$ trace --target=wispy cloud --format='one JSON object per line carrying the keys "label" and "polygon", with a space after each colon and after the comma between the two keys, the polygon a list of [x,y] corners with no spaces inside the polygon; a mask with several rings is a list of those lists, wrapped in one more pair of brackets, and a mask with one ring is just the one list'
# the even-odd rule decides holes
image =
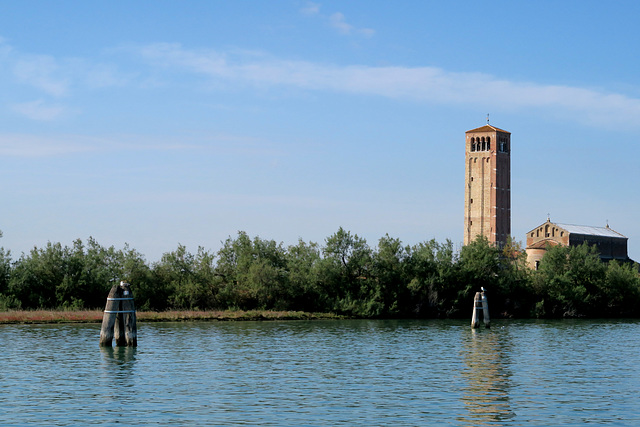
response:
{"label": "wispy cloud", "polygon": [[25,134],[0,134],[0,155],[7,157],[43,157],[63,155],[74,153],[86,152],[95,150],[94,144],[87,143],[87,139],[72,135],[65,135],[58,137],[43,137]]}
{"label": "wispy cloud", "polygon": [[640,115],[640,99],[621,94],[586,88],[558,85],[549,85],[503,79],[489,74],[452,72],[436,67],[401,67],[343,66],[320,64],[310,62],[282,60],[264,55],[239,54],[231,52],[204,51],[184,49],[180,44],[157,44],[146,46],[139,51],[142,56],[155,64],[206,76],[215,81],[233,82],[242,85],[254,85],[263,87],[289,86],[312,90],[326,90],[341,93],[351,93],[450,105],[477,105],[497,111],[512,109],[542,109],[560,113],[591,124],[637,128],[640,124],[637,119]]}
{"label": "wispy cloud", "polygon": [[13,59],[13,72],[18,81],[41,90],[47,95],[61,97],[69,95],[72,89],[77,87],[98,88],[120,86],[126,85],[129,80],[126,76],[119,74],[113,65],[100,63],[94,64],[90,63],[85,60],[75,58],[58,60],[53,57],[44,55],[23,55]]}
{"label": "wispy cloud", "polygon": [[0,57],[5,58],[8,56],[12,49],[11,46],[7,43],[6,39],[0,36]]}
{"label": "wispy cloud", "polygon": [[79,89],[93,89],[127,85],[130,79],[118,72],[115,66],[98,62],[94,63],[86,59],[80,58],[59,58],[49,55],[23,53],[9,45],[7,41],[0,37],[0,59],[5,67],[9,72],[2,83],[9,84],[13,87],[27,86],[36,89],[42,98],[35,101],[21,102],[16,102],[10,107],[15,111],[33,120],[53,120],[62,117],[69,109],[61,104],[61,100],[69,98]]}
{"label": "wispy cloud", "polygon": [[17,58],[13,66],[13,72],[20,82],[28,84],[40,89],[46,93],[55,96],[61,96],[67,94],[69,87],[69,79],[60,75],[60,68],[56,61],[53,57],[45,55],[23,55]]}
{"label": "wispy cloud", "polygon": [[[73,112],[62,102],[82,90],[127,85],[134,81],[139,83],[147,78],[164,79],[165,84],[171,84],[176,75],[163,75],[162,71],[168,69],[182,73],[203,76],[212,88],[254,86],[263,89],[290,87],[306,90],[375,96],[442,105],[480,106],[484,111],[505,111],[517,109],[524,112],[541,111],[584,123],[605,128],[620,127],[631,129],[640,129],[640,99],[631,95],[598,89],[565,85],[553,85],[505,79],[491,74],[451,71],[436,67],[375,66],[353,65],[345,66],[276,58],[263,52],[203,50],[188,49],[179,44],[162,43],[116,50],[110,55],[119,55],[125,50],[133,53],[151,65],[151,71],[132,67],[131,77],[125,76],[113,65],[76,58],[58,59],[51,56],[21,54],[0,38],[0,57],[14,74],[18,81],[36,88],[42,92],[42,96],[29,94],[27,99],[13,100],[10,109],[33,120],[48,121],[62,118]],[[309,13],[319,14],[319,4],[309,3]],[[341,16],[336,18],[346,31],[353,31]]]}
{"label": "wispy cloud", "polygon": [[225,134],[202,134],[171,136],[166,135],[161,138],[142,134],[113,134],[101,136],[96,136],[88,134],[55,134],[43,136],[21,133],[0,133],[0,156],[7,157],[39,157],[66,156],[81,153],[119,153],[125,155],[136,153],[167,152],[208,152],[215,151],[216,156],[223,156],[264,159],[284,156],[288,151],[269,141],[241,135]]}
{"label": "wispy cloud", "polygon": [[99,153],[120,152],[125,153],[159,151],[179,151],[200,149],[201,145],[194,143],[184,142],[184,137],[178,138],[164,137],[162,141],[143,135],[117,134],[98,137],[85,134],[60,134],[44,136],[25,134],[0,134],[0,156],[17,157],[42,157],[70,155],[80,153]]}
{"label": "wispy cloud", "polygon": [[305,6],[300,9],[300,12],[306,15],[315,15],[320,13],[320,9],[321,5],[317,3],[311,2],[310,1],[305,4]]}
{"label": "wispy cloud", "polygon": [[374,29],[364,28],[357,28],[350,24],[346,22],[345,16],[341,12],[336,12],[329,16],[329,22],[331,26],[337,30],[340,34],[348,35],[356,33],[362,35],[366,37],[372,37],[375,33]]}
{"label": "wispy cloud", "polygon": [[369,38],[375,34],[375,30],[368,28],[359,28],[347,22],[345,15],[340,12],[335,12],[327,16],[320,12],[321,5],[313,2],[307,2],[300,10],[301,13],[311,16],[318,16],[326,21],[330,26],[343,35],[353,35],[355,34]]}
{"label": "wispy cloud", "polygon": [[30,119],[42,121],[51,121],[63,115],[66,111],[64,107],[60,105],[48,105],[43,99],[13,105],[13,110],[25,116]]}

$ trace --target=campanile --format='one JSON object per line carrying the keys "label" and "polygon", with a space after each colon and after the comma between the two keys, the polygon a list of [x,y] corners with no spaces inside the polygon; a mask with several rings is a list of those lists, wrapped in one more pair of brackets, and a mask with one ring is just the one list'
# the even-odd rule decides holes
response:
{"label": "campanile", "polygon": [[465,183],[464,246],[475,240],[477,235],[484,235],[491,243],[502,245],[506,242],[511,233],[510,188],[510,132],[495,127],[488,124],[479,128],[473,129],[466,132],[465,154]]}

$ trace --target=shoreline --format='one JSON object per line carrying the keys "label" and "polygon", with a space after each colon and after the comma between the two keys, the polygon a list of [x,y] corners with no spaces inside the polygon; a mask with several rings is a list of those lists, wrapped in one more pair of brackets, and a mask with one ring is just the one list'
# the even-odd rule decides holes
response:
{"label": "shoreline", "polygon": [[[332,313],[312,313],[297,311],[278,311],[256,310],[247,311],[239,310],[210,311],[190,310],[175,310],[162,312],[146,311],[140,311],[136,313],[137,322],[170,322],[193,321],[251,321],[262,320],[266,321],[277,320],[304,320],[341,319],[348,318]],[[103,318],[103,310],[97,310],[59,311],[55,310],[13,310],[11,311],[0,312],[0,324],[45,324],[68,323],[101,323]]]}

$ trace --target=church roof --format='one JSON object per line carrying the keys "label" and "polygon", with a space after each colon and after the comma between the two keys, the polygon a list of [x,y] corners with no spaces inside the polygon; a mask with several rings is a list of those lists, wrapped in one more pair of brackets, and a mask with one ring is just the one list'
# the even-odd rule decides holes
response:
{"label": "church roof", "polygon": [[539,241],[532,244],[525,249],[546,249],[547,245],[552,246],[557,246],[559,243],[556,241],[549,239],[546,239]]}
{"label": "church roof", "polygon": [[474,133],[481,132],[500,132],[510,134],[510,132],[497,128],[488,124],[487,125],[474,129],[468,131],[465,133],[469,133],[474,132]]}
{"label": "church roof", "polygon": [[573,234],[588,235],[595,236],[612,237],[619,238],[626,238],[625,236],[615,231],[608,227],[581,226],[577,225],[556,223],[554,224],[558,226]]}

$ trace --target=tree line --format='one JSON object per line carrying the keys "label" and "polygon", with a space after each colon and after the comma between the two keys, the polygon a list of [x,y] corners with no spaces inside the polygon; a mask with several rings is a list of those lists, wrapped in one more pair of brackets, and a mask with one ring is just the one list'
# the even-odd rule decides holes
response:
{"label": "tree line", "polygon": [[365,317],[399,317],[450,318],[470,316],[475,292],[486,287],[492,317],[636,317],[640,315],[640,277],[637,264],[601,263],[595,246],[550,247],[536,272],[526,267],[526,255],[519,244],[510,241],[500,249],[481,237],[457,251],[450,240],[440,243],[434,240],[406,246],[398,239],[385,235],[372,247],[358,235],[341,228],[321,244],[301,240],[290,246],[257,237],[252,238],[244,232],[228,238],[216,253],[201,248],[191,254],[180,244],[175,251],[163,254],[160,261],[149,264],[142,254],[126,245],[123,249],[101,246],[95,239],[75,240],[71,246],[49,243],[13,260],[10,252],[0,247],[0,310],[17,309],[95,309],[104,307],[106,295],[115,280],[131,282],[138,310],[198,309],[203,310],[252,309],[326,312]]}

